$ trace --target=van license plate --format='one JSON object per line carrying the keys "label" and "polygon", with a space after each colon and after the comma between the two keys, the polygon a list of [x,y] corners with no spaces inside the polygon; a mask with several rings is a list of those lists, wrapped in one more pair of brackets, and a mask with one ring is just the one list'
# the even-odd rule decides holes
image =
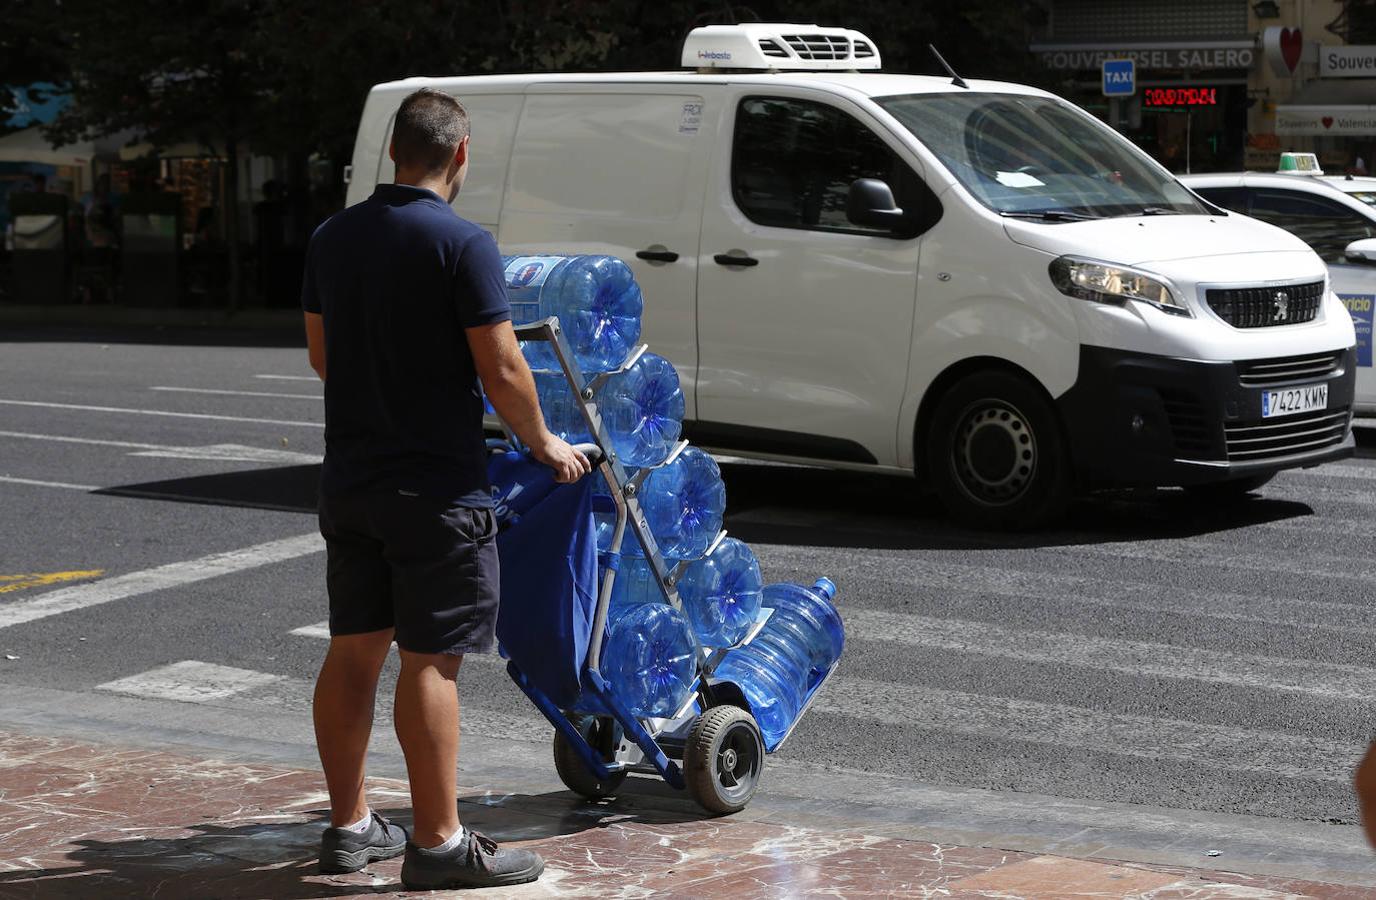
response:
{"label": "van license plate", "polygon": [[1269,418],[1327,409],[1328,385],[1320,384],[1273,391],[1264,391],[1262,395],[1262,418]]}

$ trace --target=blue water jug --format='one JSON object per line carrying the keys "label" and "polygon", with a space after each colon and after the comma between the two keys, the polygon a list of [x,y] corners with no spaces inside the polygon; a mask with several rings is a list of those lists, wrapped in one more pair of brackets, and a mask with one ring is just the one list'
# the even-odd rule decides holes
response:
{"label": "blue water jug", "polygon": [[844,628],[839,613],[832,601],[836,586],[828,578],[817,579],[811,589],[796,584],[782,583],[768,585],[763,588],[763,605],[774,611],[765,629],[788,635],[793,640],[806,648],[811,670],[814,675],[825,671],[840,658],[844,644]]}
{"label": "blue water jug", "polygon": [[653,353],[645,353],[627,370],[611,378],[597,398],[598,406],[622,465],[635,468],[657,465],[665,459],[680,436],[685,406],[677,372],[669,361]]}
{"label": "blue water jug", "polygon": [[[630,268],[618,258],[602,255],[504,256],[505,278],[514,324],[525,324],[556,315],[582,372],[608,371],[619,366],[639,341],[643,299]],[[532,368],[558,370],[558,360],[545,342],[528,342],[523,349]]]}
{"label": "blue water jug", "polygon": [[810,658],[805,645],[801,645],[786,631],[771,628],[767,625],[740,651],[768,666],[796,693],[799,705],[812,683]]}
{"label": "blue water jug", "polygon": [[546,426],[552,433],[569,443],[591,442],[591,433],[581,407],[562,373],[535,371],[534,376],[537,395]]}
{"label": "blue water jug", "polygon": [[744,542],[728,537],[708,555],[688,565],[678,583],[678,590],[685,610],[702,644],[709,647],[728,647],[740,641],[752,627],[761,606],[762,581],[759,564],[754,554]]}
{"label": "blue water jug", "polygon": [[612,608],[611,625],[603,650],[601,670],[607,678],[616,697],[637,717],[671,717],[686,703],[695,680],[696,666],[689,624],[681,613],[664,603],[644,603]]}
{"label": "blue water jug", "polygon": [[798,714],[800,706],[800,696],[797,688],[789,683],[781,671],[742,648],[728,652],[714,673],[718,679],[734,683],[740,688],[760,729],[766,748],[772,748],[785,736]]}
{"label": "blue water jug", "polygon": [[686,560],[701,558],[721,528],[725,504],[725,489],[718,466],[709,454],[695,447],[688,447],[672,463],[652,471],[645,481],[640,494],[640,502],[662,555],[667,559]]}
{"label": "blue water jug", "polygon": [[[610,602],[613,606],[621,606],[645,603],[666,603],[666,597],[651,566],[645,557],[637,553],[636,555],[623,554],[613,586]],[[628,534],[627,543],[637,543]],[[605,574],[605,568],[601,572]]]}

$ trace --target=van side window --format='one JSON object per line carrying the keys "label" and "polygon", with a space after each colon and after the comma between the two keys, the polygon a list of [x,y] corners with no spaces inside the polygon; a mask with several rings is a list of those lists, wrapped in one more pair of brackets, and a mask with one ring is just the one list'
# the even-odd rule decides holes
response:
{"label": "van side window", "polygon": [[1326,262],[1343,262],[1345,247],[1353,241],[1376,236],[1376,224],[1342,205],[1324,198],[1295,191],[1258,189],[1253,192],[1251,211],[1253,217],[1285,229],[1303,240]]}
{"label": "van side window", "polygon": [[[834,107],[812,101],[790,98],[752,97],[741,100],[736,117],[731,174],[733,196],[738,207],[751,221],[768,226],[909,238],[929,228],[939,214],[938,201],[907,165],[865,125]],[[856,225],[846,217],[849,186],[859,178],[879,178],[891,186],[897,206],[912,213],[912,227],[902,232]]]}

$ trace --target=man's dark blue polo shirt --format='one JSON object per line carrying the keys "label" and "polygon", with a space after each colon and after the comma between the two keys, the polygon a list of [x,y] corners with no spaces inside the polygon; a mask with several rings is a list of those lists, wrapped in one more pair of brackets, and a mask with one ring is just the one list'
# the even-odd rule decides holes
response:
{"label": "man's dark blue polo shirt", "polygon": [[321,491],[331,495],[363,490],[397,490],[441,498],[469,507],[491,507],[482,421],[483,410],[475,368],[464,330],[511,319],[499,253],[491,235],[460,217],[432,191],[405,185],[383,184],[365,201],[336,214],[318,228],[310,241],[302,297],[304,310],[323,314],[326,352],[326,448]]}

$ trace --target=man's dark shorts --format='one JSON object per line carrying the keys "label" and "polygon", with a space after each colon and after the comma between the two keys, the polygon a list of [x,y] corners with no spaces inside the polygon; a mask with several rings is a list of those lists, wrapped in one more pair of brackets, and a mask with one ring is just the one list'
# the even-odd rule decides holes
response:
{"label": "man's dark shorts", "polygon": [[327,547],[327,578],[331,635],[360,634],[394,627],[397,646],[410,652],[459,654],[489,650],[493,642],[499,595],[499,572],[495,515],[491,509],[477,509],[420,496],[382,491],[321,496],[319,522]]}

